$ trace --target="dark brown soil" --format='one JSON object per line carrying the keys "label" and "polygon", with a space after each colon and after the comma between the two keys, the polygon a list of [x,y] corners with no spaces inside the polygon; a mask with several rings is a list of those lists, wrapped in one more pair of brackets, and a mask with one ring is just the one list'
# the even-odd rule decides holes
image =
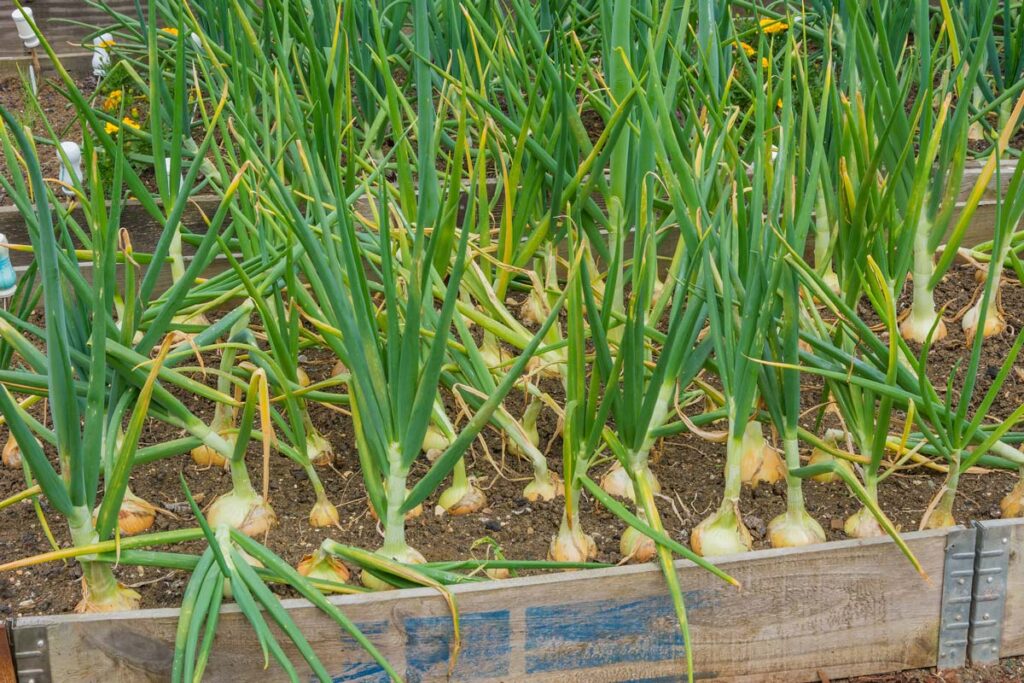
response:
{"label": "dark brown soil", "polygon": [[[81,143],[81,134],[74,108],[64,97],[55,85],[53,80],[45,79],[41,82],[38,94],[40,107],[59,140],[71,140]],[[38,110],[29,106],[23,82],[18,78],[7,78],[0,81],[0,106],[15,114],[21,122],[32,128],[34,134],[43,138],[50,138]],[[40,147],[40,161],[43,178],[56,179],[59,173],[60,164],[52,147]],[[10,179],[6,161],[0,153],[0,171],[6,178]],[[0,188],[0,206],[12,205],[11,199]]]}
{"label": "dark brown soil", "polygon": [[[995,665],[938,672],[932,669],[923,669],[880,675],[866,676],[843,680],[852,683],[1018,683],[1024,679],[1024,660],[1017,658],[1003,660]],[[838,680],[832,683],[841,683]]]}

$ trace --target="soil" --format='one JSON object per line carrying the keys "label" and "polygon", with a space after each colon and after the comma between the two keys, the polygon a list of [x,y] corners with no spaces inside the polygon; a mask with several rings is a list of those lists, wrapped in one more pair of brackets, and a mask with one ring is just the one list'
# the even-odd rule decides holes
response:
{"label": "soil", "polygon": [[[44,79],[40,84],[38,95],[40,107],[59,140],[71,140],[81,143],[81,132],[74,109],[51,79]],[[35,134],[44,137],[49,137],[39,112],[29,106],[24,86],[20,78],[7,78],[0,81],[0,106],[14,113],[26,125],[32,128]],[[56,179],[59,174],[60,165],[56,153],[47,153],[41,150],[40,161],[43,178]],[[10,179],[5,157],[0,153],[0,170],[6,178]],[[13,203],[0,187],[0,206],[7,206]]]}
{"label": "soil", "polygon": [[822,678],[823,683],[890,683],[1018,683],[1024,679],[1024,658],[1010,658],[989,666],[969,668],[938,672],[933,669],[922,669],[879,675],[866,676],[829,682],[827,678]]}

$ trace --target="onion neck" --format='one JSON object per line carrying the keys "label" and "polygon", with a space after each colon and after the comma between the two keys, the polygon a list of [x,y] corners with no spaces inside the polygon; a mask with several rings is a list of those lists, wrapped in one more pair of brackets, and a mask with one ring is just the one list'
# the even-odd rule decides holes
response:
{"label": "onion neck", "polygon": [[929,247],[931,224],[922,208],[914,236],[913,247],[913,287],[911,308],[908,317],[902,325],[903,337],[921,343],[925,341],[930,331],[935,327],[934,338],[938,340],[945,336],[945,331],[936,313],[933,292],[930,283],[934,273],[933,254]]}
{"label": "onion neck", "polygon": [[799,448],[798,438],[787,436],[783,442],[784,455],[787,469],[787,509],[789,513],[800,515],[806,513],[805,503],[802,488],[802,483],[801,479],[792,475],[792,471],[800,467]]}
{"label": "onion neck", "polygon": [[[114,576],[109,563],[92,560],[95,555],[85,555],[77,558],[82,567],[85,596],[91,605],[100,605],[113,602],[121,592],[121,587]],[[97,543],[99,538],[92,520],[92,516],[87,506],[74,507],[68,522],[73,546],[80,547]]]}
{"label": "onion neck", "polygon": [[734,436],[734,430],[730,428],[727,444],[725,475],[724,500],[723,505],[727,503],[731,509],[734,504],[738,502],[742,485],[741,466],[743,451],[743,440],[742,435]]}
{"label": "onion neck", "polygon": [[401,509],[405,501],[408,471],[402,466],[400,451],[398,444],[391,444],[388,454],[389,470],[385,484],[386,511],[385,522],[385,534],[382,549],[383,554],[393,558],[401,558],[408,554],[409,548],[406,542],[405,533],[405,516]]}

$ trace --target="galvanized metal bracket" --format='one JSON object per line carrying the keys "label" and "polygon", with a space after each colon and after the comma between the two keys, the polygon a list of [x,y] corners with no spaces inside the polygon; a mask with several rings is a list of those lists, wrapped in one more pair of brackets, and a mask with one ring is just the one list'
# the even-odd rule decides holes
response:
{"label": "galvanized metal bracket", "polygon": [[1006,526],[987,522],[975,522],[977,531],[974,576],[968,650],[968,655],[972,664],[984,665],[997,662],[1000,654],[1005,602],[1007,589],[1007,574],[1010,552],[1010,531]]}
{"label": "galvanized metal bracket", "polygon": [[941,601],[939,640],[937,668],[941,670],[959,668],[966,665],[972,601],[972,592],[976,553],[976,528],[956,529],[948,534],[946,542]]}
{"label": "galvanized metal bracket", "polygon": [[19,683],[52,683],[47,636],[47,632],[45,627],[16,628],[14,642],[16,663]]}

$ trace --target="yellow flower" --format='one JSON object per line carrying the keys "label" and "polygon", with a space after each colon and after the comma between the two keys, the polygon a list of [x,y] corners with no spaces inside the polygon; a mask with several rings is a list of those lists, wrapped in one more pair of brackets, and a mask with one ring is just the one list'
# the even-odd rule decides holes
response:
{"label": "yellow flower", "polygon": [[770,63],[767,57],[763,57],[761,60],[761,64],[764,69],[768,69],[770,64]]}
{"label": "yellow flower", "polygon": [[103,103],[103,110],[110,111],[119,108],[123,97],[123,90],[112,90]]}
{"label": "yellow flower", "polygon": [[160,29],[161,31],[170,35],[177,36],[179,33],[178,29],[174,27],[165,27]]}
{"label": "yellow flower", "polygon": [[140,129],[140,125],[136,121],[129,117],[124,117],[121,123],[129,127],[133,128],[137,130]]}
{"label": "yellow flower", "polygon": [[777,107],[778,109],[782,109],[783,107],[783,101],[782,99],[778,99],[777,102]]}
{"label": "yellow flower", "polygon": [[749,57],[753,57],[757,53],[757,49],[751,45],[745,42],[740,41],[739,45],[745,54]]}
{"label": "yellow flower", "polygon": [[111,47],[116,45],[116,41],[112,40],[105,40],[107,41],[102,41],[96,45],[96,47],[104,49]]}
{"label": "yellow flower", "polygon": [[108,134],[113,135],[117,133],[119,128],[117,124],[111,122],[107,122],[105,126],[105,132]]}
{"label": "yellow flower", "polygon": [[790,27],[784,21],[768,18],[762,18],[759,23],[762,31],[766,34],[773,34],[785,32]]}

